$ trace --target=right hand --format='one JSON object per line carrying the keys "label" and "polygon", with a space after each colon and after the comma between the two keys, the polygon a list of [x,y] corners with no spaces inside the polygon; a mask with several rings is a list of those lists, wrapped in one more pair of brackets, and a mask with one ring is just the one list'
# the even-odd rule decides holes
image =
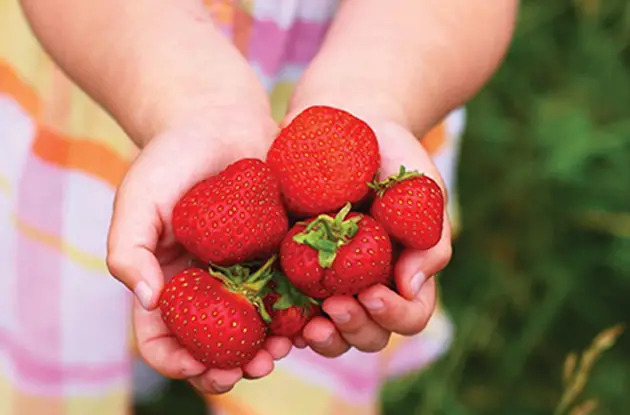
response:
{"label": "right hand", "polygon": [[203,393],[221,393],[230,390],[241,377],[258,378],[266,375],[273,370],[273,361],[282,358],[291,350],[291,340],[273,336],[246,367],[229,370],[207,369],[184,349],[171,334],[162,320],[157,304],[165,282],[188,266],[192,257],[175,241],[171,225],[171,212],[178,199],[198,181],[218,173],[229,164],[245,157],[255,157],[264,159],[267,149],[278,128],[264,108],[251,108],[241,105],[233,108],[227,107],[210,108],[203,111],[203,116],[194,117],[155,136],[141,152],[130,168],[117,192],[108,242],[107,264],[111,274],[134,292],[133,323],[138,349],[145,361],[157,371],[167,377],[187,379]]}

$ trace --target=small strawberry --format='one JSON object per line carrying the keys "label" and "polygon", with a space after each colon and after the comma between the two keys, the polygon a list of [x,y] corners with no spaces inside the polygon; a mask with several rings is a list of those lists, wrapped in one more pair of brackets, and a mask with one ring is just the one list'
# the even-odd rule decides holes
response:
{"label": "small strawberry", "polygon": [[302,292],[314,298],[322,299],[334,295],[353,295],[365,288],[377,283],[386,283],[390,275],[392,263],[392,245],[389,237],[381,225],[369,216],[349,211],[352,207],[349,203],[335,216],[324,214],[304,222],[297,223],[284,238],[280,250],[281,265],[288,279]]}
{"label": "small strawberry", "polygon": [[206,263],[211,262],[220,265],[230,265],[249,260],[266,257],[276,252],[283,237],[288,229],[288,219],[282,205],[278,182],[267,165],[258,159],[243,159],[232,164],[220,173],[196,184],[178,201],[173,210],[172,223],[176,239],[189,251]]}
{"label": "small strawberry", "polygon": [[265,296],[264,301],[267,311],[271,318],[269,325],[270,330],[273,335],[293,338],[300,334],[307,322],[313,317],[321,313],[319,305],[316,301],[297,290],[280,271],[274,272],[274,278],[268,285],[270,292]]}
{"label": "small strawberry", "polygon": [[260,294],[262,289],[272,276],[271,267],[274,256],[251,276],[248,268],[237,266],[228,269],[224,268],[205,270],[198,268],[190,268],[178,274],[166,284],[159,303],[162,319],[181,345],[189,351],[193,357],[210,368],[228,369],[242,366],[249,362],[262,347],[267,334],[267,327],[265,321],[270,321]]}
{"label": "small strawberry", "polygon": [[415,171],[407,171],[402,165],[399,173],[380,182],[375,179],[370,185],[376,192],[377,196],[373,202],[371,209],[371,215],[384,226],[390,236],[407,247],[424,250],[431,248],[441,239],[444,215],[444,200],[442,192],[437,183],[429,177]]}
{"label": "small strawberry", "polygon": [[345,111],[325,106],[313,106],[303,111],[287,126],[281,132],[272,144],[267,156],[267,162],[279,179],[282,192],[288,210],[297,216],[305,217],[338,210],[347,202],[358,203],[368,195],[369,191],[367,184],[375,174],[380,164],[379,149],[375,134],[366,123]]}

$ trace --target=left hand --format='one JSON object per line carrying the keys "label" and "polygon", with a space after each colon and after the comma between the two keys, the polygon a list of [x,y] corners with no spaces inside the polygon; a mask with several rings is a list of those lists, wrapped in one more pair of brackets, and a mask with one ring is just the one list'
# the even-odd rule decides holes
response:
{"label": "left hand", "polygon": [[[323,356],[334,357],[341,355],[353,347],[366,352],[378,352],[386,346],[392,333],[411,335],[421,332],[426,326],[435,309],[436,301],[436,286],[434,276],[447,265],[451,257],[451,227],[445,211],[442,236],[437,245],[426,251],[405,248],[395,266],[395,280],[398,293],[381,284],[365,289],[357,296],[358,300],[351,296],[334,296],[325,300],[322,307],[332,320],[322,317],[317,317],[310,321],[303,331],[303,339],[296,339],[297,347],[308,345],[315,351]],[[381,155],[381,179],[398,172],[402,164],[409,170],[416,170],[433,178],[441,187],[446,198],[446,191],[442,178],[429,156],[415,136],[405,128],[397,123],[389,121],[364,119],[372,128],[378,137]]]}

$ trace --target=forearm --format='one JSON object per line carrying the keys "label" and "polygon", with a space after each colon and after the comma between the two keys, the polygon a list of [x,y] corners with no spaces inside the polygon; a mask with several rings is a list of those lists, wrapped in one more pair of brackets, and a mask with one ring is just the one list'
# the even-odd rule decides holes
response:
{"label": "forearm", "polygon": [[450,110],[468,100],[487,80],[496,69],[509,43],[515,19],[517,0],[484,1],[480,0],[396,0],[385,3],[381,0],[344,0],[321,50],[303,77],[295,92],[291,106],[295,109],[316,103],[335,105],[367,115],[377,114],[391,118],[418,134],[422,134]]}
{"label": "forearm", "polygon": [[51,56],[72,79],[112,114],[135,141],[141,145],[153,135],[174,123],[182,122],[189,114],[202,112],[204,108],[234,105],[244,100],[253,105],[267,106],[265,90],[259,85],[254,74],[239,53],[214,26],[200,0],[97,0],[82,2],[67,0],[22,0],[24,10],[36,34]]}

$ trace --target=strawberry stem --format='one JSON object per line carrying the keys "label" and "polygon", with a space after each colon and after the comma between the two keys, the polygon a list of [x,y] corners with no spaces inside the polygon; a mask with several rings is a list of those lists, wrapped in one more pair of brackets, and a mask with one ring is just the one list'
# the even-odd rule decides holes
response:
{"label": "strawberry stem", "polygon": [[274,302],[273,307],[274,310],[281,310],[296,306],[303,308],[308,308],[313,304],[318,305],[317,301],[298,290],[286,277],[282,272],[278,271],[274,273],[273,280],[275,284],[273,291],[279,295],[279,298]]}
{"label": "strawberry stem", "polygon": [[398,174],[391,175],[383,181],[379,181],[378,178],[379,172],[377,171],[374,177],[372,182],[368,182],[367,186],[375,191],[378,197],[382,197],[386,190],[396,184],[400,182],[411,178],[423,176],[425,174],[420,173],[416,170],[407,171],[404,165],[401,165]]}
{"label": "strawberry stem", "polygon": [[278,256],[274,255],[265,262],[261,268],[260,268],[254,273],[249,276],[243,284],[243,287],[245,287],[258,294],[266,285],[273,276],[273,272],[271,271],[271,267]]}
{"label": "strawberry stem", "polygon": [[261,317],[266,323],[270,323],[272,320],[271,316],[268,313],[265,306],[262,298],[258,296],[254,299],[250,300],[255,307],[256,307]]}
{"label": "strawberry stem", "polygon": [[348,219],[345,218],[351,212],[351,204],[347,203],[333,218],[326,214],[321,214],[315,219],[300,233],[294,235],[293,240],[298,243],[305,244],[318,251],[318,259],[320,266],[327,268],[331,268],[337,253],[338,249],[349,241],[358,231],[358,223],[363,216],[358,216]]}
{"label": "strawberry stem", "polygon": [[229,290],[246,298],[250,303],[256,307],[263,320],[268,323],[272,320],[265,308],[262,298],[265,287],[273,276],[272,266],[278,256],[274,255],[267,260],[260,268],[251,274],[251,268],[239,264],[228,267],[224,267],[211,264],[209,271],[212,276],[222,281]]}

